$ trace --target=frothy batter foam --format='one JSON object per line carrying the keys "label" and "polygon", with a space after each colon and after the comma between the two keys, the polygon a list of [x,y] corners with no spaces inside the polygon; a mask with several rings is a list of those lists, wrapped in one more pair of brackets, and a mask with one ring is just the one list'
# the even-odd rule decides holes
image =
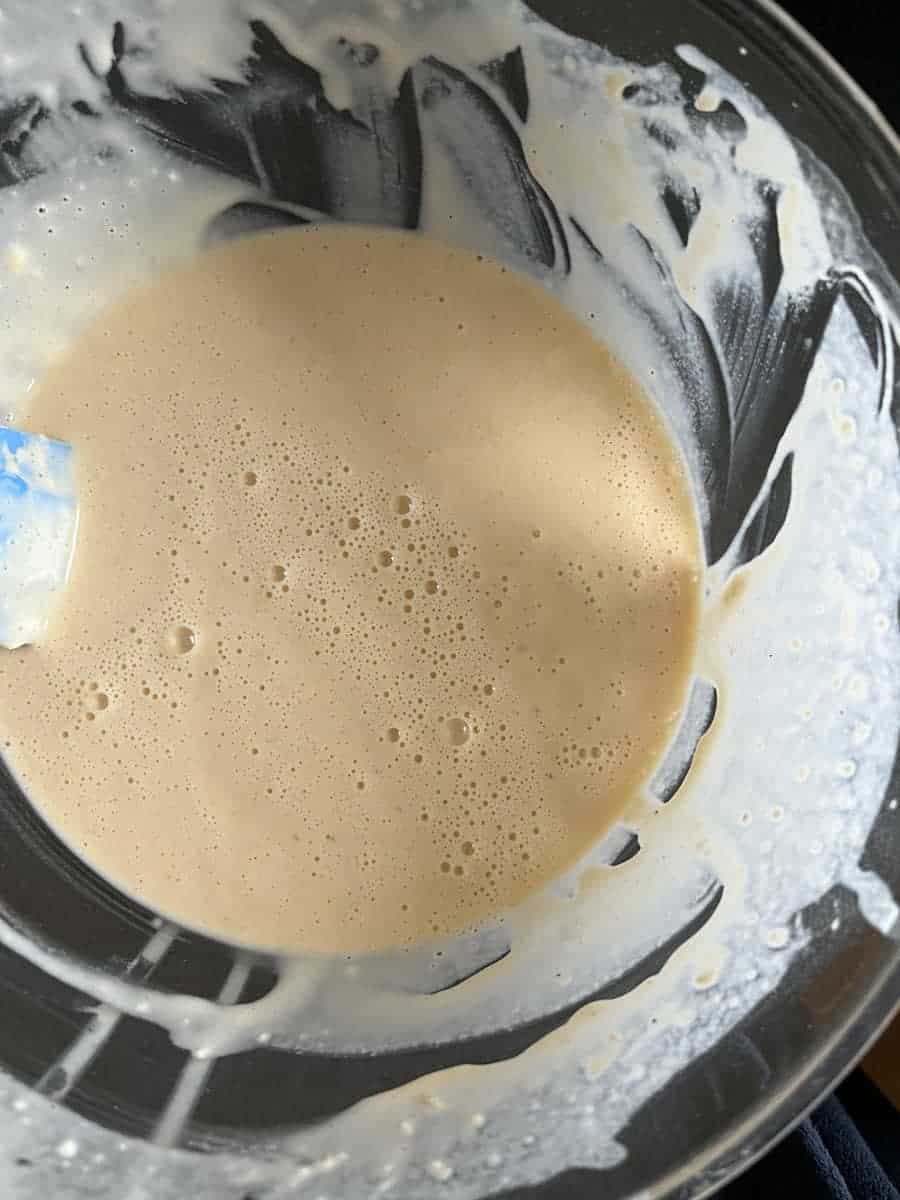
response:
{"label": "frothy batter foam", "polygon": [[351,951],[394,945],[459,928],[505,908],[576,859],[633,797],[672,735],[689,681],[699,610],[700,542],[688,486],[675,450],[641,389],[580,323],[539,287],[490,261],[414,235],[325,227],[263,235],[218,248],[110,309],[46,376],[29,409],[29,424],[76,446],[83,506],[74,574],[46,643],[0,659],[0,701],[7,752],[31,796],[57,831],[112,880],[159,910],[220,936],[272,947]]}

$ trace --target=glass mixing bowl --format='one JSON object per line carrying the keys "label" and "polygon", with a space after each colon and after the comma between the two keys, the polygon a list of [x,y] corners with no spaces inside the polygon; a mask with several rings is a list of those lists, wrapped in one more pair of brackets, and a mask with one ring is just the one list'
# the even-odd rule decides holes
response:
{"label": "glass mixing bowl", "polygon": [[[859,343],[862,403],[884,414],[885,435],[856,456],[883,508],[896,467],[896,312],[900,274],[900,145],[868,100],[810,38],[768,1],[532,0],[533,22],[516,5],[448,3],[436,19],[429,4],[203,3],[100,3],[6,6],[0,27],[0,230],[6,397],[27,391],[42,361],[115,292],[208,243],[280,225],[335,219],[424,227],[490,252],[562,289],[589,257],[598,271],[567,297],[586,317],[607,316],[613,346],[629,357],[628,321],[616,341],[620,307],[642,315],[677,407],[656,390],[693,472],[713,582],[783,554],[804,443],[790,432],[836,334]],[[900,826],[896,696],[889,690],[848,736],[871,747],[837,766],[869,791],[839,801],[840,829],[823,790],[773,878],[788,898],[789,865],[832,856],[797,911],[748,902],[746,926],[765,921],[767,944],[737,969],[684,958],[726,910],[738,878],[715,865],[694,875],[668,928],[610,959],[599,951],[616,932],[607,915],[577,932],[577,969],[561,968],[553,937],[543,934],[522,975],[496,983],[478,1020],[467,1016],[466,983],[509,951],[509,939],[475,947],[427,979],[411,971],[399,993],[451,1013],[444,1024],[412,1019],[407,1036],[340,1039],[326,1020],[333,978],[318,1009],[301,1007],[309,1038],[268,1009],[271,1027],[245,1024],[291,969],[282,962],[181,929],[105,883],[50,830],[5,768],[0,769],[0,1175],[6,1195],[203,1197],[513,1195],[705,1195],[752,1161],[827,1091],[873,1039],[900,998],[900,929],[889,895],[900,898]],[[600,151],[609,131],[595,124],[564,163],[540,113],[543,95],[585,82],[586,73],[638,130],[657,206],[672,222],[674,252],[633,220],[645,257],[620,261],[602,226],[621,178]],[[756,290],[722,284],[727,241],[705,261],[720,287],[713,316],[673,265],[707,209],[707,186],[726,220],[744,219]],[[758,124],[773,119],[788,133],[825,234],[829,263],[805,265],[788,249],[784,143],[772,140],[773,162],[738,160]],[[721,723],[716,688],[700,671],[680,736],[653,783],[655,804],[667,812],[701,768],[700,740]],[[738,823],[761,819],[743,795],[757,729],[747,711],[744,727],[729,727],[721,805]],[[794,773],[765,798],[772,832],[752,843],[759,856],[780,854],[803,781]],[[610,888],[647,857],[644,832],[624,824],[597,851]],[[728,209],[738,192],[715,191],[704,155],[674,163],[691,137],[712,140],[754,211]],[[896,635],[896,534],[884,527],[873,584],[891,596],[886,636]],[[174,1026],[204,1027],[225,1009],[237,1016],[212,1054]],[[571,1052],[589,1021],[624,1038],[601,1053]],[[632,997],[642,1037],[668,1036],[637,1063],[628,1060]],[[688,960],[694,988],[674,1006],[664,987]],[[809,453],[805,487],[844,468]],[[720,386],[725,426],[704,418],[703,400]],[[449,1102],[428,1076],[469,1063],[483,1070],[446,1076]],[[778,291],[792,270],[806,271],[802,300]],[[543,969],[563,980],[555,1003],[538,983]],[[372,980],[397,964],[348,964]],[[465,1131],[448,1117],[469,1094]],[[520,1082],[496,1093],[510,1063]],[[804,622],[785,600],[785,628]],[[392,77],[387,46],[407,65]],[[837,644],[822,660],[840,669]]]}

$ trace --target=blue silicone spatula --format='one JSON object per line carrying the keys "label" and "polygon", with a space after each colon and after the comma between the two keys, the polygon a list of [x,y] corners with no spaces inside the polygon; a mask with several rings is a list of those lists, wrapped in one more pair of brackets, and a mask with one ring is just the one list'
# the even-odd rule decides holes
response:
{"label": "blue silicone spatula", "polygon": [[71,445],[57,440],[0,426],[0,646],[12,649],[39,641],[45,632],[55,603],[68,578],[74,549],[78,517],[78,504],[74,481]]}

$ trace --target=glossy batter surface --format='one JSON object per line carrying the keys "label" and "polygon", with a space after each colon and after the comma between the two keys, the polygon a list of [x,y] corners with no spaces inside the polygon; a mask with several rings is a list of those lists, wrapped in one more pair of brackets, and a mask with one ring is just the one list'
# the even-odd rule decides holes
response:
{"label": "glossy batter surface", "polygon": [[324,227],[245,238],[208,253],[110,309],[47,374],[29,408],[29,425],[75,444],[83,505],[74,573],[46,643],[0,659],[0,702],[7,752],[33,800],[60,834],[111,880],[163,912],[223,937],[272,947],[354,951],[400,944],[467,925],[510,905],[573,862],[614,819],[654,767],[677,722],[690,675],[698,621],[700,547],[695,515],[678,455],[640,388],[580,323],[535,284],[487,260],[415,235]]}

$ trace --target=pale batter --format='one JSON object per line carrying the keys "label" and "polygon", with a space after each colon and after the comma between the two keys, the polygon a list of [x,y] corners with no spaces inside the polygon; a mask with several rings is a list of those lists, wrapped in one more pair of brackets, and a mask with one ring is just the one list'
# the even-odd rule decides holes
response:
{"label": "pale batter", "polygon": [[6,753],[53,827],[110,879],[161,911],[220,936],[272,947],[352,951],[395,945],[462,927],[504,909],[575,860],[631,800],[672,736],[690,678],[699,612],[700,540],[679,456],[639,387],[579,322],[538,286],[488,260],[414,235],[325,227],[248,238],[210,252],[110,309],[47,374],[29,407],[28,426],[74,443],[78,457],[81,523],[73,577],[44,644],[0,658],[0,700]]}

